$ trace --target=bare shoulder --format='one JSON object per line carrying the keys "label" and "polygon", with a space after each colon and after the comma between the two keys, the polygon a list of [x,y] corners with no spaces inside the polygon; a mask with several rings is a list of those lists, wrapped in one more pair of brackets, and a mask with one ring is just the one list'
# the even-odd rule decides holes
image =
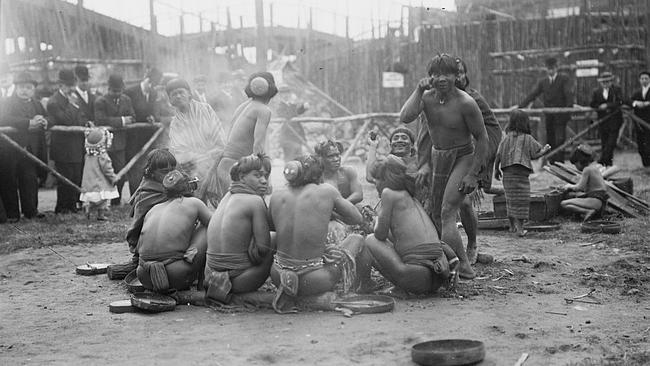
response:
{"label": "bare shoulder", "polygon": [[344,172],[346,176],[351,177],[358,175],[356,169],[350,166],[341,166],[340,169]]}
{"label": "bare shoulder", "polygon": [[397,191],[387,187],[383,189],[381,196],[382,202],[386,203],[391,202],[396,202],[400,201],[404,199],[405,193],[404,191]]}

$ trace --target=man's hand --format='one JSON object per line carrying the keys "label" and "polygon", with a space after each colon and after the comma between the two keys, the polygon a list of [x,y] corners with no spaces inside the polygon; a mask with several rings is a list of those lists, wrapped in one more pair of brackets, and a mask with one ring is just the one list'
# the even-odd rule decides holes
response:
{"label": "man's hand", "polygon": [[37,115],[30,119],[28,129],[31,130],[35,130],[40,128],[44,128],[43,129],[47,127],[47,120],[41,115]]}
{"label": "man's hand", "polygon": [[465,176],[460,183],[458,189],[461,193],[468,194],[472,192],[477,188],[478,184],[478,179],[476,175],[470,173]]}
{"label": "man's hand", "polygon": [[494,173],[494,178],[498,181],[500,181],[502,177],[502,173],[501,169],[497,168]]}
{"label": "man's hand", "polygon": [[541,154],[544,154],[551,150],[551,146],[550,144],[546,144],[542,147],[541,152]]}
{"label": "man's hand", "polygon": [[134,123],[134,117],[132,116],[124,116],[123,119],[124,123],[123,124],[124,126],[129,125],[133,123]]}
{"label": "man's hand", "polygon": [[146,117],[146,121],[149,123],[155,123],[155,117],[152,115],[150,115]]}
{"label": "man's hand", "polygon": [[607,108],[607,103],[603,103],[601,104],[600,104],[598,108],[601,110],[606,110]]}
{"label": "man's hand", "polygon": [[566,191],[570,191],[574,189],[574,185],[569,183],[568,183],[561,187],[562,190]]}
{"label": "man's hand", "polygon": [[417,187],[421,187],[429,182],[431,171],[428,165],[425,165],[419,169],[416,173],[415,178],[416,185]]}
{"label": "man's hand", "polygon": [[432,78],[428,77],[425,77],[419,81],[417,86],[421,93],[425,91],[433,88]]}

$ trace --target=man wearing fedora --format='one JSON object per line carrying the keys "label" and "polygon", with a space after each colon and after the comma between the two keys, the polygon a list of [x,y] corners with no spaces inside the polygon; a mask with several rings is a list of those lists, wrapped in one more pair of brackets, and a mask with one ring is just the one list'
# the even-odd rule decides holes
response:
{"label": "man wearing fedora", "polygon": [[89,75],[89,71],[87,67],[83,65],[77,65],[74,70],[75,75],[77,79],[77,84],[73,92],[78,97],[79,103],[79,107],[81,111],[89,121],[95,121],[94,112],[94,103],[96,99],[96,95],[90,90]]}
{"label": "man wearing fedora", "polygon": [[[649,123],[650,123],[650,71],[641,71],[638,76],[639,78],[640,88],[633,92],[630,103],[634,110],[634,114],[638,117]],[[641,157],[645,171],[650,173],[650,129],[636,122],[635,132],[637,136],[637,141],[638,151]]]}
{"label": "man wearing fedora", "polygon": [[[116,74],[111,74],[108,80],[108,91],[106,95],[98,97],[95,103],[95,124],[99,126],[104,126],[113,127],[113,143],[111,148],[108,153],[112,161],[115,172],[118,173],[125,165],[125,155],[127,132],[124,127],[135,122],[135,112],[131,100],[127,95],[123,93],[124,87],[123,76]],[[110,203],[114,206],[121,204],[121,193],[126,179],[122,178],[116,184],[120,197],[113,199]]]}
{"label": "man wearing fedora", "polygon": [[[14,127],[18,132],[7,135],[22,147],[45,163],[47,162],[47,156],[44,131],[48,124],[46,112],[40,102],[34,99],[34,95],[37,82],[28,72],[21,72],[14,77],[14,93],[3,102],[3,112],[0,121],[0,125]],[[43,217],[38,212],[38,190],[39,184],[38,177],[39,167],[4,141],[0,141],[0,197],[4,205],[9,222],[17,222],[20,218],[20,210],[26,218]]]}
{"label": "man wearing fedora", "polygon": [[[50,126],[85,126],[89,119],[80,111],[78,98],[73,92],[76,82],[73,71],[68,69],[61,69],[58,74],[58,89],[49,99],[47,103],[47,111],[52,120]],[[81,185],[84,154],[84,138],[83,134],[60,131],[52,131],[50,145],[50,157],[54,161],[57,171],[79,187]],[[76,189],[60,181],[57,184],[57,202],[55,208],[55,213],[69,213],[78,211],[79,193]]]}
{"label": "man wearing fedora", "polygon": [[[572,107],[574,102],[574,86],[569,76],[563,73],[558,73],[558,63],[556,58],[551,57],[545,60],[546,76],[538,80],[533,90],[518,106],[518,108],[525,108],[537,98],[541,96],[544,107]],[[545,121],[547,142],[554,148],[565,142],[566,138],[566,126],[571,117],[570,113],[545,113]],[[565,161],[564,151],[559,151],[549,157],[549,161]]]}
{"label": "man wearing fedora", "polygon": [[601,142],[601,154],[599,163],[605,166],[613,166],[613,154],[616,147],[619,131],[623,123],[623,116],[620,108],[624,101],[621,87],[614,85],[614,75],[610,72],[603,72],[597,79],[600,84],[599,87],[593,90],[591,98],[590,106],[597,110],[597,115],[599,120],[608,118],[599,125],[599,134]]}

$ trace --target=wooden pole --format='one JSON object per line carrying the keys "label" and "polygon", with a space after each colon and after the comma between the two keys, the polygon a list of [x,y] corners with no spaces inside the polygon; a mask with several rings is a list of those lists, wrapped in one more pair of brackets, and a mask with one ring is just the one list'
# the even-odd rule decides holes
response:
{"label": "wooden pole", "polygon": [[563,149],[567,146],[571,145],[574,141],[581,137],[594,128],[606,121],[618,111],[615,111],[600,119],[595,121],[595,122],[576,134],[572,137],[567,140],[562,144],[554,148],[545,155],[547,157],[551,156],[555,154]]}
{"label": "wooden pole", "polygon": [[33,155],[23,147],[16,143],[11,138],[7,136],[2,132],[0,132],[0,138],[6,142],[15,149],[22,155],[38,165],[40,167],[50,172],[58,179],[68,185],[72,187],[81,193],[82,189],[74,183],[65,177]]}
{"label": "wooden pole", "polygon": [[257,33],[256,42],[256,61],[257,67],[261,70],[266,70],[267,54],[267,50],[266,37],[264,28],[264,17],[263,0],[255,0],[256,10],[256,35]]}
{"label": "wooden pole", "polygon": [[158,51],[157,46],[157,21],[154,10],[154,0],[149,0],[149,9],[150,23],[149,42],[150,52],[149,59],[153,64],[157,64],[157,55]]}
{"label": "wooden pole", "polygon": [[120,180],[126,174],[147,151],[155,142],[162,133],[164,131],[164,127],[160,126],[152,136],[136,155],[134,155],[128,163],[117,173],[115,181]]}
{"label": "wooden pole", "polygon": [[344,163],[352,153],[358,142],[366,132],[370,124],[373,120],[372,118],[369,118],[362,126],[358,131],[355,137],[350,146],[345,152],[341,158],[341,163]]}

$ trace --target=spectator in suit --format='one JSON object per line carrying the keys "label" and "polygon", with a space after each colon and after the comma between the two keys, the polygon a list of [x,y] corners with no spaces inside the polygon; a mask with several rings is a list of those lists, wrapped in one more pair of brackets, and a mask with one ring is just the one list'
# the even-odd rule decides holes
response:
{"label": "spectator in suit", "polygon": [[[634,92],[631,98],[631,104],[634,110],[634,114],[650,124],[650,93],[648,93],[650,86],[650,71],[642,71],[639,75],[639,80],[641,88]],[[650,172],[650,129],[637,123],[636,124],[636,130],[638,150],[642,160],[642,163],[646,171]]]}
{"label": "spectator in suit", "polygon": [[[127,95],[123,93],[124,87],[123,79],[121,75],[111,74],[108,80],[108,94],[98,97],[95,103],[95,115],[96,119],[95,124],[99,126],[108,126],[113,127],[113,141],[112,146],[108,153],[112,161],[114,170],[117,174],[126,165],[125,156],[125,152],[127,140],[127,132],[123,127],[135,122],[135,112],[130,99]],[[121,195],[124,184],[124,179],[120,179],[116,184],[120,197],[114,198],[110,203],[115,206],[121,204]]]}
{"label": "spectator in suit", "polygon": [[[525,108],[537,98],[541,96],[543,101],[544,107],[571,107],[574,102],[574,90],[572,82],[567,74],[558,73],[557,59],[553,58],[549,58],[545,60],[547,74],[548,75],[538,80],[533,90],[518,106],[520,108]],[[547,141],[553,149],[562,144],[566,139],[566,126],[571,117],[569,113],[545,113],[545,120]],[[564,151],[559,151],[549,156],[549,161],[565,161]]]}
{"label": "spectator in suit", "polygon": [[[135,114],[135,122],[143,122],[152,123],[160,120],[160,115],[157,101],[158,97],[158,93],[155,86],[159,84],[162,78],[162,72],[155,68],[151,68],[147,72],[143,80],[138,84],[128,88],[123,92],[130,98]],[[151,137],[156,129],[153,127],[131,129],[127,131],[126,138],[125,159],[127,162],[140,151],[142,147]],[[145,163],[144,159],[140,159],[126,175],[128,182],[131,194],[135,192],[141,181]]]}
{"label": "spectator in suit", "polygon": [[614,76],[609,72],[603,72],[598,78],[600,86],[592,91],[590,106],[597,110],[598,120],[609,116],[606,120],[599,125],[599,133],[601,141],[601,156],[598,162],[605,166],[613,166],[613,155],[616,145],[619,131],[623,123],[623,116],[620,108],[623,103],[623,98],[622,89],[618,86],[613,84]]}
{"label": "spectator in suit", "polygon": [[83,65],[77,65],[74,70],[77,80],[77,84],[74,90],[74,92],[77,96],[79,100],[79,106],[81,111],[89,121],[95,121],[94,110],[94,103],[96,99],[96,95],[90,90],[89,75],[89,71],[87,67]]}
{"label": "spectator in suit", "polygon": [[[8,135],[21,146],[47,164],[46,149],[44,131],[48,124],[46,117],[47,113],[39,102],[33,98],[37,82],[28,72],[21,72],[14,79],[15,89],[13,95],[5,100],[0,125],[13,127],[19,132]],[[21,208],[25,218],[43,217],[38,212],[38,190],[39,184],[38,177],[39,167],[6,143],[0,141],[0,197],[3,201],[9,222],[17,222],[20,218]]]}
{"label": "spectator in suit", "polygon": [[[59,70],[58,79],[58,90],[47,101],[47,111],[51,119],[50,126],[85,126],[88,120],[80,110],[78,98],[73,92],[76,81],[73,71],[68,69]],[[50,157],[54,161],[57,171],[80,187],[82,177],[84,153],[84,134],[59,131],[52,131],[50,145]],[[57,182],[57,201],[54,213],[69,213],[78,211],[79,192],[75,188],[67,186],[64,182]]]}

